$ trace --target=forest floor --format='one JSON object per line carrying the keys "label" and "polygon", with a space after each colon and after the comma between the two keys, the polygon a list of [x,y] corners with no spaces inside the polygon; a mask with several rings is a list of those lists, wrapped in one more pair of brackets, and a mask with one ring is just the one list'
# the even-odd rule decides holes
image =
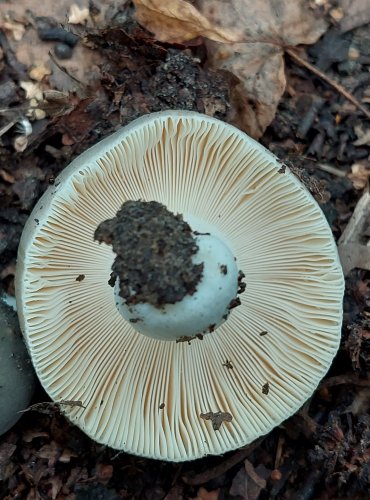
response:
{"label": "forest floor", "polygon": [[[76,156],[103,137],[145,113],[167,109],[185,109],[198,111],[236,124],[261,141],[296,173],[318,201],[328,220],[342,253],[351,248],[347,264],[342,345],[328,374],[304,408],[270,433],[244,449],[179,465],[135,457],[96,444],[68,422],[53,404],[41,406],[41,411],[28,411],[10,431],[0,437],[0,499],[165,499],[252,499],[357,499],[370,497],[370,297],[369,214],[368,186],[370,169],[370,23],[370,3],[366,2],[305,2],[313,10],[319,29],[311,25],[312,40],[289,35],[273,64],[280,79],[268,84],[270,95],[251,91],[250,80],[234,66],[217,63],[220,40],[234,35],[227,32],[203,36],[204,19],[191,36],[185,36],[182,23],[177,34],[157,27],[147,31],[137,20],[150,29],[143,13],[136,19],[131,2],[82,3],[65,19],[73,2],[45,2],[42,15],[36,1],[26,0],[20,4],[0,2],[0,292],[14,297],[14,279],[17,249],[22,229],[36,201],[61,171]],[[62,23],[79,38],[76,47],[47,39],[49,31]],[[40,386],[36,391],[32,404],[49,401]],[[350,222],[352,234],[343,233]],[[241,65],[247,65],[248,55]],[[356,208],[356,220],[351,219]]]}

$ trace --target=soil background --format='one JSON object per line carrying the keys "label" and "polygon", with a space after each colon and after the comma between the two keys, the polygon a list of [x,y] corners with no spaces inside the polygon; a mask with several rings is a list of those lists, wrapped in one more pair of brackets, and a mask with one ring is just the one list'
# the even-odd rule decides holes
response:
{"label": "soil background", "polygon": [[[342,236],[358,203],[362,199],[353,245],[360,257],[347,268],[342,344],[331,369],[313,396],[297,414],[257,442],[221,457],[208,457],[194,462],[175,464],[143,459],[117,452],[95,443],[70,424],[39,386],[32,401],[34,409],[25,413],[15,427],[0,437],[0,499],[130,499],[175,500],[184,498],[205,500],[228,499],[358,499],[370,497],[370,380],[368,376],[370,365],[370,259],[366,253],[369,231],[367,192],[370,173],[370,119],[339,91],[286,53],[285,59],[286,88],[274,119],[261,136],[260,141],[290,167],[314,195],[325,214],[337,240]],[[1,2],[0,60],[0,291],[9,298],[14,297],[14,278],[17,249],[23,226],[38,198],[72,159],[100,139],[145,113],[175,108],[193,110],[228,121],[237,112],[232,94],[235,77],[208,64],[208,48],[200,36],[195,43],[171,43],[159,41],[135,21],[133,5],[129,2],[80,3],[76,15],[80,22],[69,23],[68,30],[77,35],[77,45],[56,48],[57,41],[45,40],[45,32],[64,23],[72,2],[46,2],[41,16],[34,4],[28,0],[17,4]],[[299,55],[335,82],[339,83],[370,111],[370,25],[358,22],[346,30],[339,30],[334,4],[320,12],[328,24],[326,32],[315,44],[300,50]],[[64,50],[70,58],[63,59],[56,57]]]}

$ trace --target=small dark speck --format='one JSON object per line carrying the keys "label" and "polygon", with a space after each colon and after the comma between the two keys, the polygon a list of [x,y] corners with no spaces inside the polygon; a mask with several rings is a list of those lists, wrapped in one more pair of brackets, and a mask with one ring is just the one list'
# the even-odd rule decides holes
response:
{"label": "small dark speck", "polygon": [[159,409],[164,409],[165,407],[165,403],[161,403],[159,407]]}
{"label": "small dark speck", "polygon": [[101,400],[100,405],[101,407],[103,405],[104,401],[105,400]]}
{"label": "small dark speck", "polygon": [[262,394],[267,395],[268,395],[269,391],[270,387],[269,389],[269,384],[267,381],[262,387]]}
{"label": "small dark speck", "polygon": [[220,269],[222,274],[226,275],[228,271],[227,269],[227,265],[222,264],[221,266],[220,264]]}
{"label": "small dark speck", "polygon": [[234,308],[240,305],[241,303],[240,299],[238,298],[234,298],[236,299],[232,299],[229,304],[228,307],[229,310]]}
{"label": "small dark speck", "polygon": [[144,321],[140,318],[133,318],[129,319],[129,322],[134,323],[138,323],[136,322]]}
{"label": "small dark speck", "polygon": [[83,274],[81,274],[77,276],[76,281],[80,282],[84,280],[85,279],[85,275]]}
{"label": "small dark speck", "polygon": [[39,224],[39,219],[35,218],[34,221],[35,221],[38,226]]}
{"label": "small dark speck", "polygon": [[54,185],[55,181],[55,178],[54,177],[50,177],[48,180],[48,182],[50,185]]}
{"label": "small dark speck", "polygon": [[72,304],[72,301],[68,301],[69,304]]}
{"label": "small dark speck", "polygon": [[259,335],[261,336],[264,336],[268,334],[268,332],[267,331],[263,331],[262,332],[261,331]]}
{"label": "small dark speck", "polygon": [[284,174],[286,170],[286,166],[284,165],[282,165],[280,169],[278,171],[279,174]]}
{"label": "small dark speck", "polygon": [[225,363],[222,364],[222,366],[226,367],[228,369],[233,369],[233,366],[231,361],[230,360],[226,360]]}

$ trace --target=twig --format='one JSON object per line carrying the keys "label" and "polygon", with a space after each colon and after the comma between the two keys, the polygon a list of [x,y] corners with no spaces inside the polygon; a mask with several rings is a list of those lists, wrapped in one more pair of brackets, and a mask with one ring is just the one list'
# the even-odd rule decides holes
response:
{"label": "twig", "polygon": [[50,57],[52,61],[60,71],[66,75],[76,83],[81,87],[79,88],[84,88],[87,86],[86,85],[71,74],[68,72],[66,68],[59,64],[54,55],[50,50],[49,52],[49,57]]}
{"label": "twig", "polygon": [[348,91],[341,85],[330,78],[325,74],[318,69],[300,56],[298,54],[296,51],[290,48],[286,48],[285,51],[292,59],[313,73],[331,86],[336,90],[356,107],[364,113],[366,117],[370,119],[370,111],[364,106]]}
{"label": "twig", "polygon": [[323,381],[319,386],[319,388],[327,387],[325,388],[346,384],[351,384],[363,387],[370,387],[370,379],[359,379],[356,375],[352,374],[345,374],[343,375],[334,376]]}
{"label": "twig", "polygon": [[322,163],[317,163],[316,166],[317,167],[324,171],[325,171],[333,175],[335,175],[339,177],[346,177],[347,173],[331,165]]}
{"label": "twig", "polygon": [[182,478],[185,483],[192,486],[197,486],[205,483],[209,481],[217,478],[236,465],[247,458],[259,445],[263,442],[264,438],[260,438],[252,443],[246,447],[241,449],[233,455],[220,464],[211,469],[193,476],[183,476]]}

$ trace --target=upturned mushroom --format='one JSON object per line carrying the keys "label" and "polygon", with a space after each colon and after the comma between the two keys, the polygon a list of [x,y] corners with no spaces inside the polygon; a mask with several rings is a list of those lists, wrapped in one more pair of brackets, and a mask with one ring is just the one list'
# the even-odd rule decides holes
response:
{"label": "upturned mushroom", "polygon": [[317,203],[295,176],[262,146],[237,129],[218,120],[194,112],[168,111],[144,116],[111,135],[78,157],[65,169],[36,205],[25,227],[19,250],[16,281],[17,304],[22,328],[40,382],[53,400],[81,402],[62,406],[66,416],[94,440],[130,453],[163,460],[182,461],[225,452],[243,446],[264,434],[289,417],[309,398],[327,371],[338,348],[341,329],[344,280],[333,235]]}

